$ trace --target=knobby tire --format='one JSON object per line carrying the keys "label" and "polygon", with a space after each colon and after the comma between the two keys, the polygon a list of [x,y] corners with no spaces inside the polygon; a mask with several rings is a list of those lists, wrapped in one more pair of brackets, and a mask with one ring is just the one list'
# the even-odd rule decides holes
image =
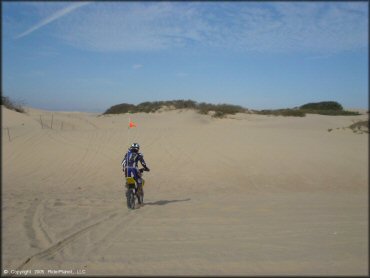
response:
{"label": "knobby tire", "polygon": [[133,209],[135,208],[135,194],[132,189],[129,189],[127,192],[127,204],[128,208]]}

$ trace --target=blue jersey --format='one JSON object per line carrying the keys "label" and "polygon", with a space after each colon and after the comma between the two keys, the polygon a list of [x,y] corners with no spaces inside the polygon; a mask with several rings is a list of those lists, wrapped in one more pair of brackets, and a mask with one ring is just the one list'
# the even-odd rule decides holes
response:
{"label": "blue jersey", "polygon": [[128,168],[133,167],[138,168],[138,163],[140,162],[143,167],[146,168],[146,164],[143,157],[143,154],[139,153],[133,152],[129,150],[125,155],[123,160],[121,164],[122,164],[123,167]]}
{"label": "blue jersey", "polygon": [[141,179],[139,178],[138,171],[138,163],[140,162],[145,169],[147,167],[142,154],[141,153],[133,152],[129,150],[125,155],[123,160],[121,164],[125,170],[125,176],[128,177],[134,177],[134,178],[137,182],[141,183]]}

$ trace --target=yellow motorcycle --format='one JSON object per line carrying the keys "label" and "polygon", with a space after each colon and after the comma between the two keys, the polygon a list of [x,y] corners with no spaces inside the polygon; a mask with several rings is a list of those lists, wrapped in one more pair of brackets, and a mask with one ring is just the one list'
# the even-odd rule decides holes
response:
{"label": "yellow motorcycle", "polygon": [[141,179],[141,185],[137,183],[133,177],[126,177],[126,185],[125,183],[126,191],[127,205],[129,209],[135,209],[136,202],[136,198],[139,205],[143,205],[144,196],[144,192],[143,187],[146,181],[142,178],[143,172],[146,169],[142,168],[138,170],[138,179]]}

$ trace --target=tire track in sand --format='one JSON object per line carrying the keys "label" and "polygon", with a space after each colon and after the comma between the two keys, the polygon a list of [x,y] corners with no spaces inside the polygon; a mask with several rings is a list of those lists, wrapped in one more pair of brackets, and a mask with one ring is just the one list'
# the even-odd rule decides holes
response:
{"label": "tire track in sand", "polygon": [[75,232],[61,240],[49,247],[44,250],[33,255],[27,258],[21,265],[16,268],[16,270],[20,270],[31,263],[30,262],[34,259],[40,259],[49,257],[53,255],[77,239],[85,233],[105,222],[110,220],[113,219],[118,216],[118,212],[115,212],[100,220],[90,225]]}
{"label": "tire track in sand", "polygon": [[52,242],[52,238],[47,231],[46,225],[41,216],[43,212],[39,212],[43,209],[43,203],[37,199],[32,203],[25,216],[24,226],[27,235],[30,240],[30,246],[34,248],[38,248],[42,249],[43,248]]}
{"label": "tire track in sand", "polygon": [[140,211],[136,209],[132,211],[128,211],[128,214],[126,218],[123,218],[111,228],[107,230],[103,236],[98,240],[93,241],[95,246],[90,250],[86,250],[85,254],[91,253],[94,254],[101,254],[105,250],[111,247],[115,242],[114,240],[125,232],[131,227],[144,218],[142,217],[152,211],[147,209],[143,211],[141,207]]}
{"label": "tire track in sand", "polygon": [[[120,214],[116,211],[110,214],[106,217],[75,232],[66,237],[47,248],[27,258],[21,265],[16,268],[16,270],[22,270],[25,266],[29,267],[33,260],[38,259],[43,259],[52,257],[56,255],[63,255],[63,249],[77,240],[86,233],[90,233],[89,238],[90,240],[94,238],[91,234],[94,228],[96,228],[102,225],[104,234],[98,239],[91,242],[95,246],[91,249],[84,252],[86,254],[93,252],[95,253],[108,248],[114,244],[113,240],[123,232],[128,229],[134,224],[141,220],[143,215],[148,214],[151,210],[144,211],[144,214],[136,210],[127,212],[123,215]],[[33,230],[29,230],[32,238],[37,238],[34,236],[38,233]],[[121,216],[120,221],[117,221],[117,217]],[[38,204],[33,204],[33,207],[40,205]],[[99,230],[98,235],[103,234]],[[122,230],[117,228],[122,227]],[[109,226],[109,229],[105,228]],[[35,213],[34,215],[39,215]],[[46,237],[50,239],[47,235]]]}

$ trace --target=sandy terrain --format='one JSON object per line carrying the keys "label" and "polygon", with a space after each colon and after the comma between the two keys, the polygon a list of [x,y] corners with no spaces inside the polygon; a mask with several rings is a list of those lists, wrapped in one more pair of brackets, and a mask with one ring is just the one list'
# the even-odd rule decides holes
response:
{"label": "sandy terrain", "polygon": [[128,210],[125,203],[123,180],[120,163],[128,145],[128,115],[101,116],[87,113],[48,112],[29,108],[27,114],[20,114],[2,107],[2,271],[44,270],[47,275],[49,270],[79,271],[91,275],[350,275],[368,275],[368,134],[356,134],[345,127],[360,119],[367,119],[367,115],[355,116],[331,116],[309,115],[303,118],[239,114],[228,119],[216,119],[189,111],[172,111],[153,114],[134,114],[133,119],[139,126],[130,130],[130,140],[139,142],[151,172],[145,174],[145,205],[137,210]]}

